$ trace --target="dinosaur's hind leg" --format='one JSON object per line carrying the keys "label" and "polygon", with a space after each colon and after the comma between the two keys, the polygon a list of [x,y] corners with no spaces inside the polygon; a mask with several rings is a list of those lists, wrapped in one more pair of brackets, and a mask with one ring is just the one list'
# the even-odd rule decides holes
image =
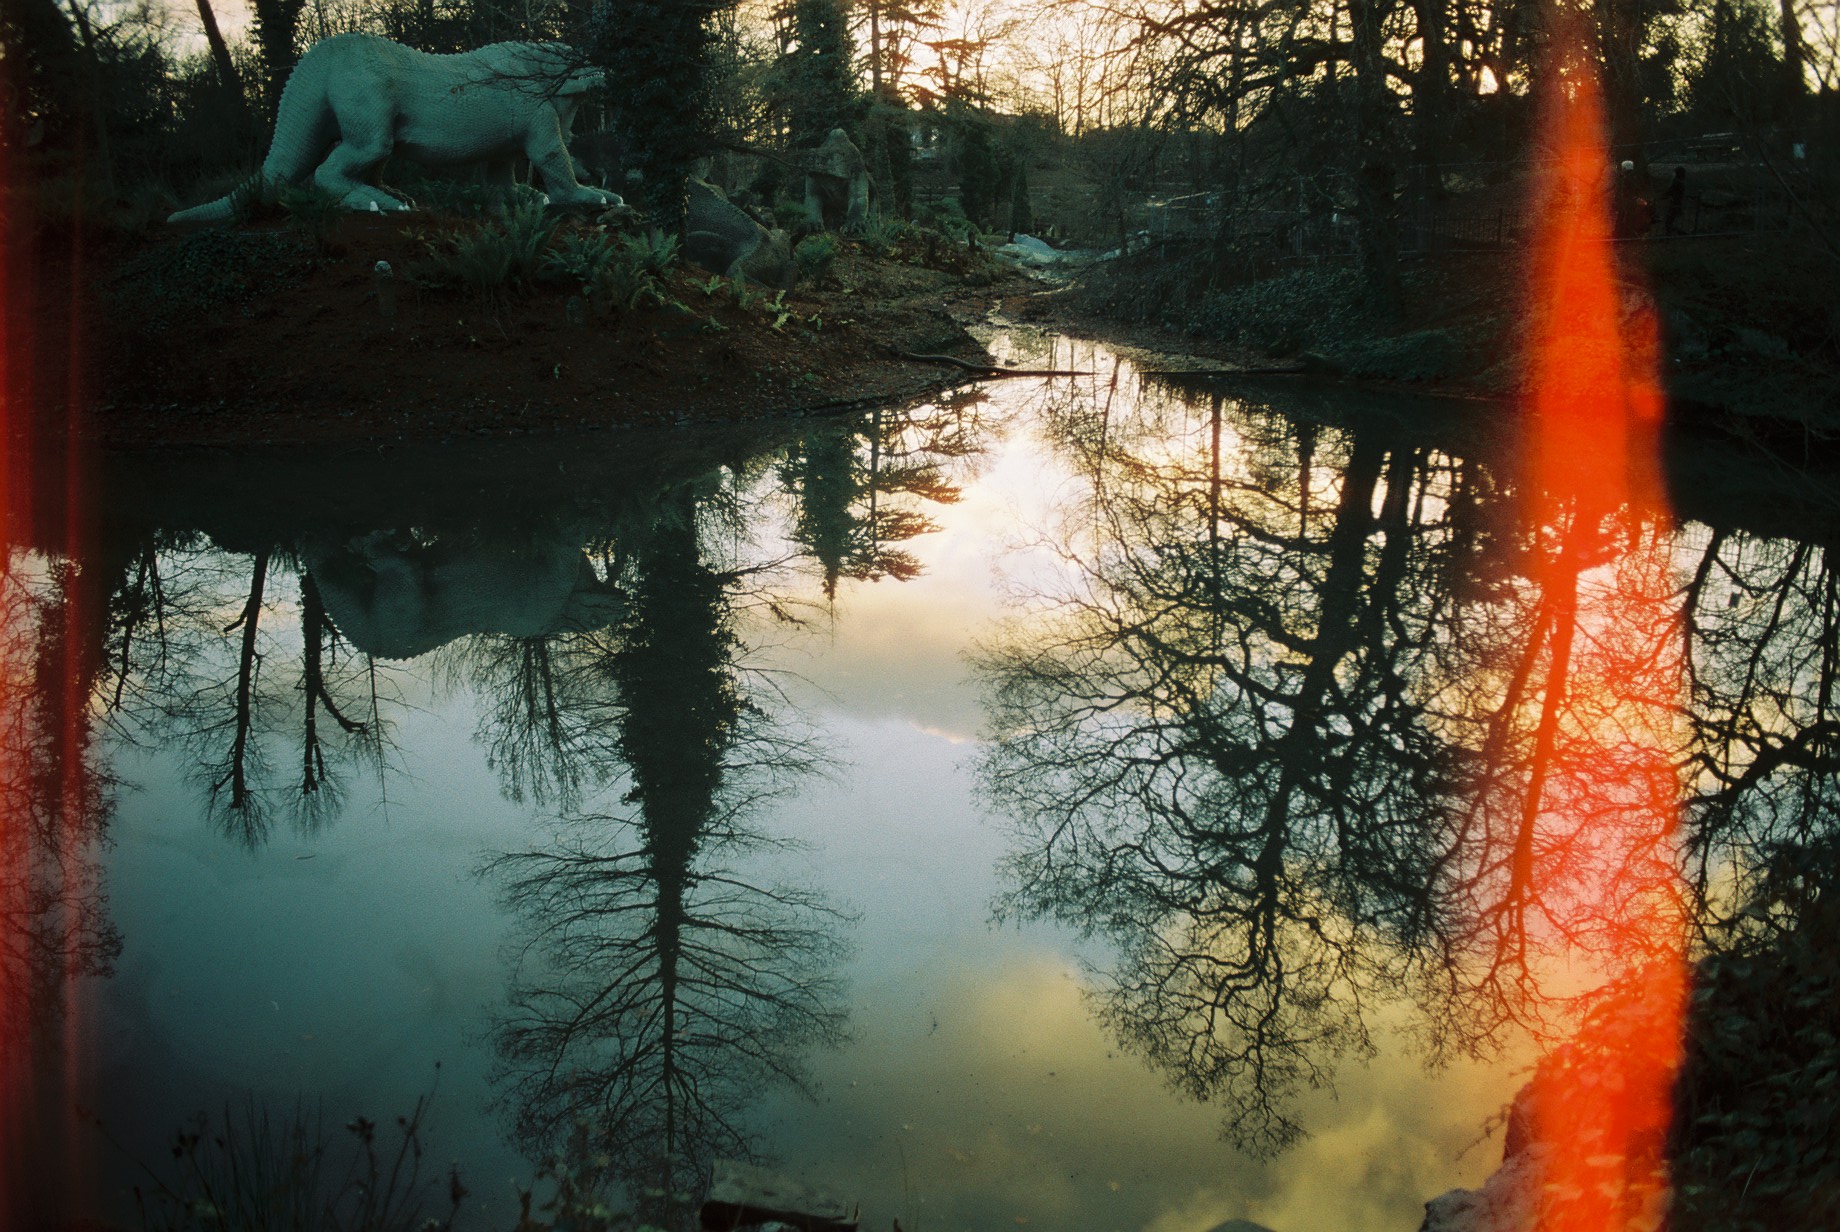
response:
{"label": "dinosaur's hind leg", "polygon": [[337,197],[346,208],[361,211],[405,211],[411,206],[365,181],[390,156],[392,145],[386,136],[348,138],[340,141],[314,175],[316,186]]}

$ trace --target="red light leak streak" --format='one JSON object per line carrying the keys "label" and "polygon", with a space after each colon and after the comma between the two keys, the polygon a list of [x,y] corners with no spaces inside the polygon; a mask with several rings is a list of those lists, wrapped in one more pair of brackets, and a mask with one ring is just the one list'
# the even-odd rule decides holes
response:
{"label": "red light leak streak", "polygon": [[[10,790],[0,802],[0,1220],[15,1214],[9,1195],[20,1191],[30,1129],[25,1108],[29,1101],[31,1049],[27,1038],[28,986],[16,956],[24,950],[28,876],[24,849],[29,820],[21,815]],[[14,259],[17,211],[9,206],[0,210],[0,554],[0,566],[10,563],[17,486],[12,445],[13,409],[22,390],[18,371],[19,339],[14,335],[15,297],[20,293]],[[8,731],[16,729],[25,688],[15,669],[18,631],[10,602],[0,602],[0,722]],[[0,782],[11,784],[23,771],[10,740],[0,740]],[[11,196],[15,187],[8,146],[0,141],[0,191]],[[6,88],[4,65],[0,65],[0,91]]]}
{"label": "red light leak streak", "polygon": [[[20,152],[0,144],[0,429],[0,1227],[44,1226],[82,1208],[96,1176],[86,1162],[93,1152],[74,1105],[86,1056],[80,992],[87,938],[94,931],[96,784],[91,765],[89,699],[107,596],[94,593],[105,579],[84,565],[76,416],[81,403],[78,308],[73,294],[66,321],[43,321],[40,284],[45,274],[32,246],[39,227]],[[63,395],[65,439],[45,441],[37,411],[41,398]],[[66,255],[69,287],[81,286],[81,253],[74,240]]]}
{"label": "red light leak streak", "polygon": [[1545,120],[1552,162],[1545,176],[1532,268],[1536,311],[1530,354],[1530,490],[1538,533],[1536,581],[1553,609],[1545,707],[1525,812],[1517,872],[1553,928],[1558,958],[1597,981],[1577,1034],[1552,1052],[1534,1079],[1534,1138],[1549,1146],[1539,1227],[1544,1232],[1650,1232],[1664,1225],[1669,1192],[1665,1145],[1680,1054],[1686,975],[1680,879],[1674,848],[1678,803],[1675,744],[1683,667],[1677,592],[1669,570],[1667,517],[1657,461],[1661,410],[1653,308],[1620,285],[1611,236],[1612,177],[1600,89],[1590,56],[1574,53],[1555,56]]}

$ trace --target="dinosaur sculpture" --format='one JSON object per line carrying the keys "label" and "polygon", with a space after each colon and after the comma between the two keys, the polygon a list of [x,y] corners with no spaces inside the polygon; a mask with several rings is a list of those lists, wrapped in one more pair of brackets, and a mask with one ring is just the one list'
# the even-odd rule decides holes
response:
{"label": "dinosaur sculpture", "polygon": [[340,543],[310,541],[301,545],[301,555],[336,628],[355,648],[381,659],[408,660],[469,634],[494,634],[523,638],[604,627],[620,615],[624,603],[615,587],[598,579],[578,543],[566,534],[544,535],[536,541],[459,536],[425,540],[399,533],[377,532]]}
{"label": "dinosaur sculpture", "polygon": [[834,128],[821,145],[806,155],[805,206],[810,226],[815,230],[838,229],[853,233],[861,230],[868,218],[870,178],[864,157],[842,128]]}
{"label": "dinosaur sculpture", "polygon": [[736,280],[744,276],[758,283],[779,289],[790,289],[796,280],[798,268],[785,232],[777,230],[769,231],[710,184],[694,178],[687,182],[685,256],[698,266]]}
{"label": "dinosaur sculpture", "polygon": [[[409,205],[366,181],[394,151],[436,166],[485,163],[493,177],[509,187],[516,158],[527,157],[555,205],[622,206],[618,194],[579,183],[566,146],[572,118],[582,95],[605,83],[600,71],[583,67],[561,44],[499,43],[451,56],[424,53],[375,35],[348,33],[324,39],[308,50],[293,70],[280,103],[274,138],[258,178],[243,187],[270,202],[281,187],[299,184],[308,177],[352,210],[404,211]],[[223,221],[233,217],[232,195],[171,215],[168,222]]]}

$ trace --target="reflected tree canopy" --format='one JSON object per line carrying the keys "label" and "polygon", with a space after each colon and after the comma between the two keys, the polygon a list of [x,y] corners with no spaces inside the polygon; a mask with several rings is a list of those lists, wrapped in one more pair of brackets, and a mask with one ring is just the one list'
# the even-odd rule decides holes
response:
{"label": "reflected tree canopy", "polygon": [[109,974],[123,942],[109,915],[99,859],[107,842],[114,784],[99,764],[90,699],[100,677],[109,595],[118,583],[119,560],[38,557],[7,544],[0,576],[0,1222],[10,1227],[44,1226],[78,1174],[71,1170],[73,1076],[77,1059],[72,1011],[79,980]]}
{"label": "reflected tree canopy", "polygon": [[[712,460],[697,450],[601,488],[584,479],[539,495],[502,525],[466,505],[444,517],[285,519],[247,533],[203,529],[127,529],[79,567],[32,555],[7,575],[13,652],[37,657],[9,668],[11,727],[35,748],[7,763],[32,779],[8,790],[43,823],[6,831],[7,986],[104,971],[120,945],[72,832],[44,811],[75,811],[91,838],[102,834],[104,783],[87,766],[89,727],[52,720],[73,709],[104,722],[118,741],[179,749],[204,816],[238,845],[260,848],[284,818],[305,829],[339,816],[354,773],[375,772],[386,800],[394,721],[426,681],[479,699],[477,739],[509,799],[556,815],[557,836],[496,858],[490,872],[518,921],[517,976],[495,1028],[502,1104],[524,1144],[540,1159],[591,1126],[586,1143],[614,1182],[659,1216],[703,1184],[713,1158],[757,1155],[748,1109],[774,1086],[804,1087],[809,1055],[844,1039],[845,1019],[836,974],[847,917],[788,875],[794,851],[757,822],[762,803],[787,796],[821,759],[769,676],[748,666],[737,617],[754,608],[797,630],[806,623],[783,584],[814,572],[832,598],[840,580],[912,576],[920,566],[899,546],[934,528],[918,507],[957,499],[946,469],[970,465],[983,426],[973,399],[823,424]],[[59,1005],[49,994],[6,998],[6,1014]],[[795,521],[778,534],[763,520],[791,496]]]}
{"label": "reflected tree canopy", "polygon": [[496,1030],[504,1095],[522,1139],[534,1150],[556,1149],[582,1124],[615,1177],[653,1205],[698,1190],[714,1158],[755,1155],[744,1112],[773,1084],[803,1085],[808,1051],[840,1043],[845,1025],[833,969],[841,954],[838,914],[811,892],[764,883],[754,871],[771,839],[749,826],[749,813],[809,765],[812,754],[754,702],[732,626],[735,575],[714,568],[704,548],[705,502],[691,487],[664,493],[653,521],[610,558],[625,601],[624,616],[607,630],[573,636],[560,651],[578,744],[608,787],[568,819],[554,847],[504,854],[490,868],[527,931],[509,1004]]}
{"label": "reflected tree canopy", "polygon": [[1334,1058],[1371,1047],[1363,1005],[1403,976],[1403,955],[1435,928],[1424,870],[1437,860],[1440,755],[1420,697],[1406,686],[1432,652],[1427,617],[1438,603],[1432,556],[1412,549],[1423,533],[1425,458],[1357,441],[1340,457],[1320,458],[1314,434],[1269,428],[1257,435],[1216,400],[1196,424],[1151,423],[1140,441],[1086,434],[1092,491],[1055,546],[1068,579],[984,658],[994,744],[983,769],[993,799],[1018,822],[1008,913],[1058,918],[1112,935],[1123,952],[1099,1002],[1109,1024],[1194,1096],[1222,1103],[1228,1135],[1249,1148],[1274,1151],[1298,1136],[1289,1097],[1330,1079]]}
{"label": "reflected tree canopy", "polygon": [[814,422],[792,446],[780,471],[781,482],[796,501],[793,530],[794,541],[821,569],[826,597],[834,599],[840,579],[878,580],[886,576],[905,581],[920,574],[920,562],[902,545],[938,528],[921,510],[924,504],[953,504],[960,498],[960,487],[948,477],[948,468],[978,455],[986,428],[978,413],[983,396],[969,391],[938,403]]}
{"label": "reflected tree canopy", "polygon": [[[1520,1029],[1555,1039],[1586,1010],[1563,995],[1548,959],[1562,945],[1631,958],[1630,904],[1676,851],[1613,837],[1639,806],[1677,800],[1697,893],[1686,918],[1711,924],[1780,844],[1826,833],[1834,815],[1835,588],[1823,548],[1689,526],[1676,532],[1631,508],[1570,508],[1562,518],[1535,518],[1510,469],[1377,434],[1316,427],[1220,401],[1147,397],[1121,420],[1089,396],[1048,417],[1085,486],[1044,542],[1053,559],[1019,599],[1019,616],[981,657],[991,741],[980,771],[989,796],[1015,826],[1003,913],[1061,919],[1115,943],[1095,1003],[1111,1030],[1193,1096],[1220,1104],[1225,1134],[1250,1150],[1277,1150],[1296,1138],[1295,1095],[1332,1080],[1337,1060],[1369,1049],[1372,1006],[1408,992],[1419,1002],[1432,1052],[1492,1050]],[[1562,771],[1575,747],[1616,772],[1588,781]],[[1690,682],[1685,714],[1671,681]]]}

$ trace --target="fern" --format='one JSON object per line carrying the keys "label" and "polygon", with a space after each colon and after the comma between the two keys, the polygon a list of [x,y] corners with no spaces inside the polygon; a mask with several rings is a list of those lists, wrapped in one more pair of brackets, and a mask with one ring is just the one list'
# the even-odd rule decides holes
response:
{"label": "fern", "polygon": [[527,200],[505,210],[496,228],[501,236],[508,255],[511,280],[521,286],[526,284],[542,265],[544,254],[555,232],[558,220],[546,217],[545,208],[539,200]]}
{"label": "fern", "polygon": [[543,270],[575,282],[585,288],[593,288],[616,257],[617,249],[613,240],[606,232],[597,229],[584,232],[578,231],[565,235],[556,247],[544,255]]}
{"label": "fern", "polygon": [[655,228],[645,233],[622,236],[621,247],[625,256],[632,260],[638,268],[653,276],[662,275],[677,257],[679,242],[676,236]]}

